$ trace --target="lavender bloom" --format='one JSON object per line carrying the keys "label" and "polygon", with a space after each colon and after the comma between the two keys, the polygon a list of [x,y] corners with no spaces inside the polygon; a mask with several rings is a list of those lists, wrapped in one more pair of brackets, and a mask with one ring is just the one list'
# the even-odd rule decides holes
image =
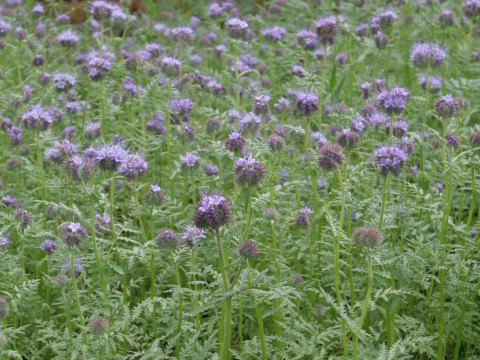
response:
{"label": "lavender bloom", "polygon": [[19,145],[22,139],[22,129],[19,127],[15,126],[11,126],[11,127],[7,129],[12,145],[17,146],[15,145]]}
{"label": "lavender bloom", "polygon": [[398,113],[402,113],[406,106],[406,103],[409,99],[411,95],[407,89],[399,87],[394,87],[389,91],[385,90],[380,93],[377,97],[375,101],[375,106],[380,109],[384,110],[387,114]]}
{"label": "lavender bloom", "polygon": [[338,166],[342,165],[345,160],[345,156],[343,153],[342,147],[336,144],[327,143],[320,147],[318,161],[320,167],[326,171],[331,171],[335,170]]}
{"label": "lavender bloom", "polygon": [[61,73],[54,75],[53,80],[53,81],[56,85],[56,89],[59,91],[67,91],[71,89],[75,84],[76,82],[75,78],[71,75],[66,73]]}
{"label": "lavender bloom", "polygon": [[76,128],[71,126],[67,126],[62,132],[62,138],[65,139],[73,137],[73,136],[76,132]]}
{"label": "lavender bloom", "polygon": [[[398,138],[403,138],[407,133],[409,125],[407,122],[403,121],[395,121],[393,124],[393,135]],[[385,123],[385,132],[387,135],[390,134],[390,122]]]}
{"label": "lavender bloom", "polygon": [[198,164],[199,159],[200,161],[200,157],[192,153],[188,153],[184,156],[183,156],[181,161],[182,167],[189,168],[191,169],[196,167]]}
{"label": "lavender bloom", "polygon": [[480,15],[480,1],[476,0],[467,0],[465,4],[464,13],[466,17],[474,17]]}
{"label": "lavender bloom", "polygon": [[[429,76],[428,83],[428,91],[433,94],[438,93],[440,90],[442,86],[443,81],[442,79],[438,79],[432,76]],[[419,78],[419,82],[422,89],[425,90],[427,89],[427,81],[426,76],[422,76]]]}
{"label": "lavender bloom", "polygon": [[68,155],[70,156],[75,154],[76,153],[78,149],[77,145],[76,145],[72,143],[67,139],[64,139],[61,143],[59,142],[54,142],[54,147],[60,150],[63,154]]}
{"label": "lavender bloom", "polygon": [[336,60],[339,65],[344,65],[348,63],[348,56],[343,52],[342,52],[337,55]]}
{"label": "lavender bloom", "polygon": [[238,132],[234,132],[230,134],[228,138],[225,142],[225,146],[227,150],[234,152],[235,151],[243,151],[244,147],[245,147],[246,141],[244,137]]}
{"label": "lavender bloom", "polygon": [[70,16],[67,14],[61,14],[57,16],[56,21],[60,24],[61,24],[65,25],[70,23]]}
{"label": "lavender bloom", "polygon": [[75,245],[78,246],[82,244],[85,240],[87,236],[86,230],[82,227],[80,223],[75,223],[71,222],[64,225],[61,229],[61,231],[64,236],[64,240],[67,245],[71,246]]}
{"label": "lavender bloom", "polygon": [[455,98],[453,98],[451,94],[446,94],[448,95],[443,96],[436,101],[435,104],[435,109],[436,111],[440,116],[448,118],[449,117],[453,117],[459,112],[460,108],[460,106],[458,102]]}
{"label": "lavender bloom", "polygon": [[47,253],[49,255],[50,255],[57,249],[55,240],[53,239],[48,238],[40,245],[40,249],[41,249]]}
{"label": "lavender bloom", "polygon": [[76,46],[80,39],[78,35],[70,30],[66,30],[68,31],[63,32],[58,35],[57,35],[56,39],[59,44],[64,47],[72,47]]}
{"label": "lavender bloom", "polygon": [[90,13],[94,19],[100,21],[104,20],[108,20],[111,18],[113,10],[112,4],[108,2],[100,0],[101,1],[96,1],[90,2],[89,7],[90,5]]}
{"label": "lavender bloom", "polygon": [[54,148],[50,148],[45,151],[45,158],[52,161],[56,163],[61,163],[63,160],[63,156],[59,149]]}
{"label": "lavender bloom", "polygon": [[158,247],[166,249],[172,249],[176,248],[179,244],[180,242],[178,236],[173,230],[169,229],[165,229],[159,234],[155,237],[155,242]]}
{"label": "lavender bloom", "polygon": [[431,184],[431,188],[432,188],[440,192],[443,192],[444,190],[444,184],[440,183],[433,183],[435,184]]}
{"label": "lavender bloom", "polygon": [[35,27],[34,32],[36,37],[40,38],[46,35],[47,31],[46,27],[40,20]]}
{"label": "lavender bloom", "polygon": [[440,67],[443,63],[446,56],[446,51],[439,45],[431,43],[415,43],[412,47],[410,53],[410,58],[414,66],[416,66],[420,68],[424,68],[429,66],[434,67]]}
{"label": "lavender bloom", "polygon": [[272,98],[268,95],[260,95],[262,96],[257,96],[254,100],[253,109],[253,113],[256,115],[269,115],[270,111],[269,106],[269,102]]}
{"label": "lavender bloom", "polygon": [[369,98],[370,96],[379,92],[381,92],[386,89],[386,85],[384,79],[375,79],[373,82],[369,83],[363,83],[362,86],[362,94],[365,99]]}
{"label": "lavender bloom", "polygon": [[262,122],[261,118],[253,113],[247,113],[242,117],[238,123],[238,127],[241,132],[244,133],[253,133],[257,131],[259,127]]}
{"label": "lavender bloom", "polygon": [[213,164],[208,164],[204,166],[204,171],[207,176],[211,176],[216,175],[219,173],[219,169],[217,165]]}
{"label": "lavender bloom", "polygon": [[186,27],[180,26],[182,27],[173,28],[171,31],[171,35],[173,40],[178,41],[178,40],[183,41],[189,41],[193,39],[194,35],[194,33],[192,29],[188,27]]}
{"label": "lavender bloom", "polygon": [[120,145],[113,144],[111,145],[105,145],[97,150],[95,160],[99,162],[100,168],[107,170],[111,170],[113,171],[117,169],[123,161],[127,155],[127,151]]}
{"label": "lavender bloom", "polygon": [[119,168],[119,172],[129,180],[133,180],[142,177],[147,172],[148,164],[141,155],[127,155],[122,159],[121,164]]}
{"label": "lavender bloom", "polygon": [[[81,274],[81,272],[83,269],[84,268],[82,264],[80,263],[78,258],[76,258],[75,257],[73,266],[74,276],[77,277]],[[71,272],[71,261],[69,261],[64,265],[60,268],[68,274],[72,273]]]}
{"label": "lavender bloom", "polygon": [[233,170],[237,184],[240,186],[254,187],[258,185],[265,176],[266,172],[265,166],[253,158],[253,154],[249,154],[244,158],[236,158],[234,170]]}
{"label": "lavender bloom", "polygon": [[301,92],[297,94],[296,102],[292,112],[296,116],[310,116],[315,112],[319,110],[319,105],[317,96],[311,93]]}
{"label": "lavender bloom", "polygon": [[360,139],[360,135],[356,132],[348,128],[343,130],[342,131],[339,135],[338,134],[337,141],[342,147],[347,148],[352,148],[356,146],[359,143]]}
{"label": "lavender bloom", "polygon": [[293,65],[291,72],[293,76],[300,77],[304,77],[305,73],[305,70],[303,66],[299,65],[295,65],[294,67]]}
{"label": "lavender bloom", "polygon": [[329,16],[324,18],[319,19],[316,24],[316,32],[320,39],[320,42],[325,45],[328,44],[332,44],[335,42],[335,38],[338,32],[337,24],[337,20],[334,16]]}
{"label": "lavender bloom", "polygon": [[26,30],[21,27],[16,27],[15,32],[16,35],[19,40],[24,40],[27,36],[28,34]]}
{"label": "lavender bloom", "polygon": [[137,96],[137,90],[139,90],[141,95],[143,92],[143,88],[136,84],[133,78],[132,78],[128,76],[127,75],[122,85],[123,90],[129,94],[130,96],[135,97]]}
{"label": "lavender bloom", "polygon": [[182,235],[182,237],[189,246],[192,247],[199,242],[201,238],[206,238],[206,234],[205,236],[206,231],[203,229],[199,228],[195,226],[188,226]]}
{"label": "lavender bloom", "polygon": [[203,194],[202,199],[197,204],[195,210],[194,222],[197,227],[206,229],[209,228],[216,230],[222,226],[228,224],[232,216],[232,212],[230,204],[226,198],[217,193],[211,194]]}
{"label": "lavender bloom", "polygon": [[47,85],[51,80],[51,75],[48,73],[43,73],[38,75],[38,78],[40,82],[43,86]]}
{"label": "lavender bloom", "polygon": [[[10,239],[10,235],[8,234],[2,234],[4,235],[0,235],[0,251],[3,251],[6,247],[7,245],[11,243],[9,240]],[[0,306],[1,304],[1,299],[0,301]],[[0,314],[1,315],[1,311]],[[0,317],[1,319],[1,316]]]}
{"label": "lavender bloom", "polygon": [[315,49],[317,42],[317,35],[315,32],[308,30],[301,30],[297,35],[297,40],[300,45],[306,50],[311,50]]}
{"label": "lavender bloom", "polygon": [[449,146],[450,145],[452,148],[457,149],[460,145],[461,141],[460,138],[453,134],[447,134],[446,133],[445,138]]}
{"label": "lavender bloom", "polygon": [[413,140],[409,139],[406,137],[402,138],[404,139],[399,140],[396,144],[396,146],[403,150],[407,155],[407,156],[411,156],[412,155],[414,151],[414,147]]}
{"label": "lavender bloom", "polygon": [[207,15],[213,19],[215,19],[221,17],[223,12],[223,9],[220,4],[216,3],[211,3],[208,9]]}
{"label": "lavender bloom", "polygon": [[312,139],[319,147],[325,143],[329,142],[328,141],[324,134],[318,131],[312,131],[310,135]]}
{"label": "lavender bloom", "polygon": [[290,110],[290,101],[286,98],[282,97],[277,100],[277,101],[278,102],[273,105],[273,109],[278,113],[284,113]]}
{"label": "lavender bloom", "polygon": [[396,146],[389,146],[391,145],[378,148],[374,153],[374,161],[377,166],[379,166],[381,175],[387,176],[390,172],[397,176],[402,170],[404,166],[407,159],[407,156],[404,150]]}
{"label": "lavender bloom", "polygon": [[11,24],[7,22],[6,22],[2,19],[0,19],[0,36],[5,37],[10,29],[11,29]]}
{"label": "lavender bloom", "polygon": [[188,122],[190,118],[190,116],[193,110],[193,103],[190,99],[186,98],[184,99],[172,99],[171,106],[171,110],[175,113],[172,118],[174,121],[179,122],[181,121]]}
{"label": "lavender bloom", "polygon": [[69,170],[71,175],[74,180],[87,179],[91,177],[94,173],[96,169],[95,163],[83,157],[78,155],[74,155],[69,158],[65,163],[65,167]]}
{"label": "lavender bloom", "polygon": [[244,38],[247,33],[248,28],[248,23],[244,21],[237,18],[228,19],[225,23],[226,28],[230,37],[237,39]]}
{"label": "lavender bloom", "polygon": [[268,40],[273,41],[278,41],[282,40],[286,33],[286,29],[282,27],[278,26],[273,26],[275,27],[265,29],[261,32],[264,37]]}
{"label": "lavender bloom", "polygon": [[146,201],[155,200],[160,204],[164,202],[165,198],[165,196],[161,188],[157,185],[150,185],[150,189],[149,190],[145,195],[145,199]]}
{"label": "lavender bloom", "polygon": [[101,136],[101,124],[98,122],[94,122],[96,123],[90,123],[86,125],[84,134],[85,138],[89,139],[93,139]]}
{"label": "lavender bloom", "polygon": [[25,128],[29,129],[40,130],[47,130],[52,124],[53,120],[48,110],[43,108],[41,105],[37,104],[30,107],[27,112],[22,115],[22,119]]}
{"label": "lavender bloom", "polygon": [[314,213],[313,212],[310,208],[307,207],[301,208],[298,214],[295,219],[295,224],[299,227],[306,227],[310,226],[310,221],[309,216]]}
{"label": "lavender bloom", "polygon": [[89,70],[89,77],[94,80],[100,80],[104,78],[107,72],[109,72],[111,68],[111,63],[107,60],[103,58],[99,57],[93,57],[89,62],[87,66]]}
{"label": "lavender bloom", "polygon": [[356,32],[358,36],[363,37],[367,36],[368,33],[370,28],[368,24],[363,23],[356,27],[355,28],[355,32]]}
{"label": "lavender bloom", "polygon": [[10,195],[7,195],[2,198],[2,203],[7,207],[11,207],[14,209],[16,209],[18,205],[18,199],[16,198],[11,197]]}
{"label": "lavender bloom", "polygon": [[99,229],[103,228],[105,229],[109,229],[111,226],[111,219],[110,215],[105,212],[101,215],[97,213],[95,215],[95,228]]}
{"label": "lavender bloom", "polygon": [[[378,18],[378,25],[379,25],[384,28],[389,27],[398,19],[398,17],[393,11],[387,10],[379,15]],[[372,19],[372,24],[377,24],[377,22]]]}

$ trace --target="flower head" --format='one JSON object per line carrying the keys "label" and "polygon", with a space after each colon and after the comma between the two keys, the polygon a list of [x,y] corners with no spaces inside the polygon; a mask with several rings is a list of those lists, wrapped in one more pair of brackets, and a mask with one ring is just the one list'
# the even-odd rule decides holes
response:
{"label": "flower head", "polygon": [[195,226],[188,226],[185,230],[182,235],[182,237],[188,245],[192,247],[193,246],[199,242],[201,238],[206,238],[205,233],[207,232],[203,229],[199,228]]}
{"label": "flower head", "polygon": [[296,101],[293,110],[293,114],[296,116],[310,116],[315,112],[319,110],[319,105],[317,96],[311,93],[299,92],[297,95]]}
{"label": "flower head", "polygon": [[374,153],[374,161],[376,165],[380,168],[380,174],[385,176],[390,172],[397,176],[402,170],[404,166],[407,159],[407,155],[404,150],[397,146],[391,146],[389,145],[378,148]]}
{"label": "flower head", "polygon": [[266,171],[265,166],[253,158],[253,154],[249,154],[244,158],[237,158],[235,161],[234,173],[236,182],[239,186],[256,187],[265,176]]}
{"label": "flower head", "polygon": [[394,87],[389,91],[385,90],[380,93],[377,97],[375,101],[375,106],[378,108],[383,110],[389,114],[396,113],[402,113],[406,106],[406,103],[409,99],[411,95],[407,89],[399,87]]}
{"label": "flower head", "polygon": [[240,245],[237,250],[240,256],[247,260],[252,260],[257,258],[260,254],[260,250],[256,242],[255,242],[251,240],[247,240],[240,244]]}
{"label": "flower head", "polygon": [[74,245],[77,246],[81,245],[85,240],[87,236],[86,230],[82,227],[80,223],[76,223],[70,222],[62,226],[61,231],[64,237],[64,241],[67,245],[72,246]]}
{"label": "flower head", "polygon": [[410,58],[414,66],[421,68],[429,67],[439,67],[442,65],[445,58],[447,54],[445,50],[439,45],[431,43],[416,43],[412,45],[410,53]]}
{"label": "flower head", "polygon": [[232,132],[224,143],[227,150],[234,152],[235,151],[243,151],[245,146],[246,142],[245,138],[242,136],[240,132]]}
{"label": "flower head", "polygon": [[301,208],[298,214],[295,219],[295,224],[299,227],[307,227],[310,225],[310,221],[309,217],[312,213],[313,215],[313,210],[307,207]]}
{"label": "flower head", "polygon": [[247,33],[248,27],[249,29],[248,23],[240,19],[236,18],[228,19],[225,23],[228,33],[230,37],[240,39],[238,38],[243,38]]}
{"label": "flower head", "polygon": [[326,143],[320,147],[318,161],[319,166],[326,171],[331,171],[335,170],[338,166],[342,165],[345,160],[345,156],[343,153],[342,147],[336,144],[330,143]]}
{"label": "flower head", "polygon": [[322,44],[334,44],[336,36],[338,32],[337,19],[333,16],[330,16],[319,19],[316,24],[316,32],[319,37]]}
{"label": "flower head", "polygon": [[369,249],[375,247],[381,243],[382,239],[382,234],[380,230],[375,228],[360,227],[355,230],[352,235],[352,241]]}
{"label": "flower head", "polygon": [[51,255],[53,251],[54,251],[57,249],[55,240],[53,239],[48,238],[40,245],[40,249],[41,249],[47,253],[49,255]]}
{"label": "flower head", "polygon": [[141,177],[145,174],[148,168],[148,164],[141,155],[126,155],[122,160],[119,168],[119,172],[129,180],[133,180]]}
{"label": "flower head", "polygon": [[451,94],[447,94],[447,95],[440,97],[435,103],[435,109],[438,114],[443,117],[453,117],[459,112],[460,108],[460,106],[458,102],[455,98],[453,98]]}
{"label": "flower head", "polygon": [[155,237],[155,242],[158,247],[168,249],[173,249],[178,246],[180,241],[179,240],[178,236],[173,230],[169,229],[165,229],[159,234]]}
{"label": "flower head", "polygon": [[98,161],[100,168],[107,170],[116,170],[120,165],[123,161],[127,155],[127,151],[120,145],[116,144],[112,144],[108,145],[107,144],[96,150],[96,155],[95,160]]}
{"label": "flower head", "polygon": [[203,194],[202,199],[196,204],[194,222],[197,227],[205,229],[209,228],[216,230],[222,226],[228,224],[232,216],[232,210],[229,201],[224,197],[217,193],[211,194]]}
{"label": "flower head", "polygon": [[46,130],[52,126],[53,120],[50,111],[44,108],[39,104],[30,107],[22,116],[22,120],[24,124],[25,128],[29,129],[42,130]]}
{"label": "flower head", "polygon": [[317,35],[315,32],[308,30],[301,30],[297,35],[297,40],[300,45],[306,50],[311,50],[315,49],[317,42]]}

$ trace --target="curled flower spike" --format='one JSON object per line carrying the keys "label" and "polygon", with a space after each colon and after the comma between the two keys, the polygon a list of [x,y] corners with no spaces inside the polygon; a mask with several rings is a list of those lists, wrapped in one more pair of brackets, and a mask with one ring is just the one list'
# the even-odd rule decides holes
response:
{"label": "curled flower spike", "polygon": [[307,207],[303,207],[299,212],[295,219],[295,224],[299,227],[306,227],[310,226],[310,220],[309,218],[312,213],[313,215],[313,210]]}
{"label": "curled flower spike", "polygon": [[331,171],[335,170],[338,166],[342,165],[345,160],[345,156],[343,153],[342,147],[336,144],[326,143],[320,148],[319,152],[318,163],[320,167],[326,171]]}
{"label": "curled flower spike", "polygon": [[237,250],[240,256],[247,260],[253,260],[257,258],[260,254],[260,250],[258,246],[255,242],[250,240],[246,240],[239,246]]}
{"label": "curled flower spike", "polygon": [[406,106],[406,102],[410,99],[410,93],[407,89],[399,87],[394,87],[389,91],[385,90],[380,93],[377,97],[375,101],[375,106],[389,114],[395,113],[399,113],[403,112]]}
{"label": "curled flower spike", "polygon": [[319,110],[319,105],[317,96],[311,93],[301,92],[297,94],[297,98],[292,112],[296,116],[309,116]]}
{"label": "curled flower spike", "polygon": [[447,54],[445,50],[439,45],[431,43],[415,43],[412,47],[410,53],[410,58],[414,66],[421,68],[424,68],[428,66],[433,67],[439,67],[442,65]]}
{"label": "curled flower spike", "polygon": [[166,249],[172,249],[176,248],[179,244],[179,240],[178,236],[173,230],[169,229],[165,229],[159,234],[155,237],[155,242],[158,247]]}
{"label": "curled flower spike", "polygon": [[249,29],[248,23],[240,19],[236,18],[228,19],[225,23],[229,36],[233,38],[238,39],[245,37],[247,33],[248,27]]}
{"label": "curled flower spike", "polygon": [[382,239],[382,235],[381,231],[376,228],[361,227],[356,229],[352,235],[352,241],[358,244],[370,249],[376,247],[381,243]]}
{"label": "curled flower spike", "polygon": [[459,111],[460,109],[460,105],[457,100],[453,98],[451,94],[447,94],[447,95],[440,97],[435,103],[435,109],[437,113],[441,116],[446,118],[450,117],[454,117]]}

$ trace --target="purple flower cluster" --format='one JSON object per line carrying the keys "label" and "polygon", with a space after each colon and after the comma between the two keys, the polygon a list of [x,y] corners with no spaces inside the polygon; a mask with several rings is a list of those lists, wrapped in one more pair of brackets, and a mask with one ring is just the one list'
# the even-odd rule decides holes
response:
{"label": "purple flower cluster", "polygon": [[390,173],[397,175],[402,171],[407,159],[407,155],[404,150],[399,147],[395,146],[387,145],[389,146],[383,146],[377,149],[374,153],[374,160],[375,164],[379,167],[381,175],[386,176]]}
{"label": "purple flower cluster", "polygon": [[400,113],[404,111],[406,107],[406,103],[410,98],[410,93],[407,89],[399,87],[394,87],[389,91],[385,90],[380,93],[377,97],[375,101],[375,106],[389,114],[396,113]]}
{"label": "purple flower cluster", "polygon": [[416,43],[412,45],[410,53],[410,58],[414,66],[421,68],[430,67],[439,67],[442,65],[447,54],[445,50],[439,45],[431,43]]}
{"label": "purple flower cluster", "polygon": [[230,222],[232,215],[231,207],[229,201],[218,193],[211,194],[204,194],[201,200],[196,204],[194,222],[197,227],[205,229],[209,228],[216,230]]}

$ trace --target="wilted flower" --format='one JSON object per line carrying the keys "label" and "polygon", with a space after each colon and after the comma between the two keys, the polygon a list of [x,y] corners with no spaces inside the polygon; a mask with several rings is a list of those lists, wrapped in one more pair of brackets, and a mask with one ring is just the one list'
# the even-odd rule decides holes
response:
{"label": "wilted flower", "polygon": [[354,230],[352,237],[352,241],[358,244],[370,249],[375,247],[381,243],[382,239],[382,235],[381,231],[376,228],[361,227]]}
{"label": "wilted flower", "polygon": [[246,240],[239,246],[237,250],[240,256],[247,260],[252,260],[257,259],[260,253],[260,250],[258,246],[255,242],[250,240]]}
{"label": "wilted flower", "polygon": [[[90,320],[88,326],[90,330],[94,335],[99,336],[106,332],[109,328],[109,324],[108,320],[102,317],[97,317],[99,318],[94,318]],[[100,1],[95,1],[98,2]]]}

